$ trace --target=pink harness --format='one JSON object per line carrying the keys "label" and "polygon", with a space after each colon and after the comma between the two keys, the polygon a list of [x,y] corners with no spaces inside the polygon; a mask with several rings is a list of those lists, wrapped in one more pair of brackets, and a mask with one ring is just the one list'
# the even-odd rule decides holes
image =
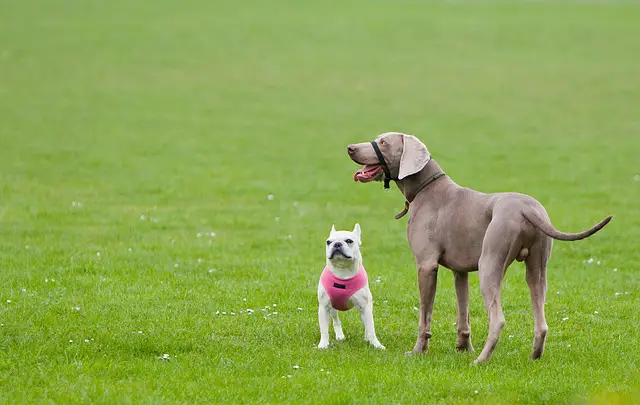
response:
{"label": "pink harness", "polygon": [[338,278],[331,272],[328,266],[324,268],[321,277],[321,282],[328,294],[334,309],[341,311],[345,311],[351,308],[347,306],[348,301],[352,295],[366,285],[368,280],[367,274],[363,266],[361,265],[358,272],[354,277],[347,279]]}

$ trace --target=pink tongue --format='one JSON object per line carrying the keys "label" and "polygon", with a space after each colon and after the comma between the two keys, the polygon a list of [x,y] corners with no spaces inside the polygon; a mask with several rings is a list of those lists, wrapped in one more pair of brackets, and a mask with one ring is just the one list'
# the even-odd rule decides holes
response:
{"label": "pink tongue", "polygon": [[354,174],[354,181],[356,182],[364,180],[368,180],[371,178],[371,174],[372,172],[376,172],[377,168],[376,166],[371,166],[367,165],[359,170]]}

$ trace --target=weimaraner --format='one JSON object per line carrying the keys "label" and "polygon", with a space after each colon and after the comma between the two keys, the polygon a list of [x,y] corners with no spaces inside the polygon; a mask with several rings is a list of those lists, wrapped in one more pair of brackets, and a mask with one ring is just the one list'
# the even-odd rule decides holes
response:
{"label": "weimaraner", "polygon": [[532,359],[542,357],[548,328],[544,313],[547,263],[552,249],[552,239],[572,241],[589,237],[601,229],[612,219],[611,215],[590,229],[580,233],[570,234],[558,231],[551,223],[543,206],[532,197],[517,193],[504,193],[486,194],[459,186],[443,173],[439,165],[432,159],[425,145],[415,136],[392,132],[379,135],[375,141],[348,145],[348,154],[353,161],[365,166],[355,174],[355,181],[365,182],[385,180],[385,187],[393,179],[406,198],[405,210],[396,217],[402,217],[409,209],[408,240],[417,264],[420,299],[419,330],[416,345],[407,355],[426,353],[431,335],[431,322],[436,286],[438,264],[451,269],[454,275],[457,300],[457,350],[462,351],[473,351],[468,306],[468,272],[479,270],[480,287],[489,319],[489,333],[484,348],[475,363],[489,361],[505,322],[500,302],[502,282],[507,268],[515,259],[526,263],[526,280],[530,290],[535,324]]}

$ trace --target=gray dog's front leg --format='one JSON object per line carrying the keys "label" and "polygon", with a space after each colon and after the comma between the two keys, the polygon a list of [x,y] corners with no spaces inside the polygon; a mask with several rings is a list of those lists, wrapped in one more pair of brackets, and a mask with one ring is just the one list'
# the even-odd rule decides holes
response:
{"label": "gray dog's front leg", "polygon": [[428,341],[431,337],[431,324],[432,314],[436,290],[437,278],[437,271],[438,265],[437,264],[429,264],[419,265],[418,270],[418,280],[420,295],[419,330],[417,341],[412,351],[405,353],[408,355],[422,354],[428,351]]}

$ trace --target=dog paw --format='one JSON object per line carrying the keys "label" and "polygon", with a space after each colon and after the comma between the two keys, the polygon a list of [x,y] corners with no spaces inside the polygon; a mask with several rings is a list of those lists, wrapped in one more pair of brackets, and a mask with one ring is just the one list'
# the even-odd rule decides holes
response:
{"label": "dog paw", "polygon": [[322,341],[317,345],[318,349],[327,349],[329,348],[329,344],[328,340],[327,342]]}
{"label": "dog paw", "polygon": [[337,341],[341,341],[345,340],[345,336],[342,332],[341,334],[336,334],[336,339]]}
{"label": "dog paw", "polygon": [[374,346],[374,348],[381,350],[385,350],[385,346],[384,346],[379,342],[374,342],[370,343]]}
{"label": "dog paw", "polygon": [[405,356],[409,357],[421,355],[426,354],[427,351],[425,350],[421,351],[411,350],[412,351],[405,352]]}

